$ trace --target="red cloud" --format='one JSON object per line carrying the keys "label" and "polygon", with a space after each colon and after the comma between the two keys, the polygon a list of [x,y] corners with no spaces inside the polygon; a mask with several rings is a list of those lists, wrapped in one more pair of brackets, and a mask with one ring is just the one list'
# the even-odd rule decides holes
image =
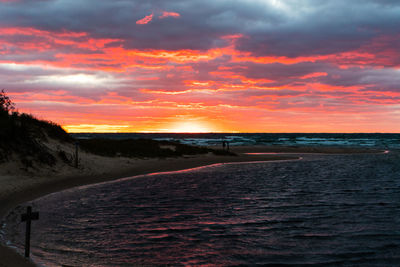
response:
{"label": "red cloud", "polygon": [[176,12],[171,12],[163,11],[162,15],[158,17],[161,19],[168,17],[173,17],[177,18],[180,17],[180,14]]}
{"label": "red cloud", "polygon": [[145,18],[139,19],[141,20],[136,21],[136,24],[142,24],[140,25],[147,24],[151,21],[152,21],[153,17],[153,13],[149,15],[144,17]]}

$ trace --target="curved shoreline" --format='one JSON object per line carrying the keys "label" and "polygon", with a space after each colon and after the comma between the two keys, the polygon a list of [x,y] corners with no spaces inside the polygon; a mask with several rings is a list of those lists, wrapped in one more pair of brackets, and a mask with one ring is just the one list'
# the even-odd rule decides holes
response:
{"label": "curved shoreline", "polygon": [[[226,164],[260,162],[290,160],[299,160],[302,158],[296,154],[309,154],[305,151],[299,150],[295,152],[285,154],[284,148],[281,154],[245,154],[243,150],[249,153],[258,153],[261,148],[251,149],[247,148],[238,148],[239,155],[234,157],[232,156],[224,156],[204,155],[185,158],[148,159],[136,160],[129,165],[117,166],[110,171],[103,172],[100,170],[96,173],[75,173],[67,175],[61,175],[50,178],[44,178],[40,176],[27,176],[23,177],[11,176],[8,182],[15,183],[10,186],[11,188],[0,189],[0,220],[6,215],[8,211],[20,204],[43,196],[48,194],[57,192],[79,186],[90,185],[110,181],[110,182],[122,179],[131,179],[138,176],[148,175],[152,175],[160,173],[180,171],[189,171],[195,168],[202,168],[217,164]],[[33,262],[25,258],[13,249],[0,242],[0,267],[25,266],[32,267],[36,266]],[[360,149],[359,151],[348,151],[344,154],[353,154],[367,152]],[[318,154],[342,154],[337,151],[331,152],[327,149],[327,153],[315,153]],[[120,159],[109,159],[116,163]],[[264,147],[265,152],[268,153],[266,147]],[[375,153],[380,151],[374,150]]]}
{"label": "curved shoreline", "polygon": [[[114,181],[125,178],[130,179],[137,176],[149,175],[168,172],[181,171],[188,171],[192,169],[206,167],[210,165],[232,163],[261,162],[287,160],[296,160],[300,157],[276,156],[267,155],[265,156],[251,156],[242,154],[236,157],[230,156],[199,156],[188,158],[171,158],[159,160],[150,159],[146,160],[137,160],[135,165],[130,168],[117,171],[87,175],[61,176],[57,176],[52,179],[41,179],[41,177],[12,177],[15,181],[15,186],[10,186],[15,190],[3,190],[0,200],[0,219],[7,215],[10,210],[22,203],[53,193],[79,186],[90,185],[110,181]],[[15,250],[0,242],[0,267],[11,267],[15,266],[26,267],[32,267],[36,266],[32,261],[25,258]]]}

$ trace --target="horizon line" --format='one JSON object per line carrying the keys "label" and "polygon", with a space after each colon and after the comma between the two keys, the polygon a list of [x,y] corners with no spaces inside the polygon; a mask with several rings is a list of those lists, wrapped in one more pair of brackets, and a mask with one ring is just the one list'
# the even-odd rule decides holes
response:
{"label": "horizon line", "polygon": [[148,131],[150,132],[145,131],[147,132],[67,132],[70,134],[400,134],[400,132],[152,132]]}

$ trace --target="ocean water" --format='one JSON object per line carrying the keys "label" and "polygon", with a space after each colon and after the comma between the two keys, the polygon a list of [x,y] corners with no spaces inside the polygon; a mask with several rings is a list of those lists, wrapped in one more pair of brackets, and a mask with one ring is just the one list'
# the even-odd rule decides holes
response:
{"label": "ocean water", "polygon": [[[29,203],[40,212],[40,220],[33,222],[32,251],[34,260],[44,266],[139,266],[180,265],[243,266],[265,265],[298,266],[400,266],[400,151],[394,150],[386,154],[330,155],[303,155],[303,160],[276,162],[221,164],[184,171],[149,175],[91,186],[87,186],[49,195]],[[19,223],[19,216],[24,210],[24,204],[8,216],[2,227],[3,235],[9,244],[22,249],[24,224]]]}
{"label": "ocean water", "polygon": [[122,139],[131,138],[149,138],[159,140],[177,141],[186,144],[206,146],[211,145],[221,145],[222,140],[229,141],[231,146],[240,145],[273,145],[296,146],[340,146],[363,147],[394,148],[400,148],[400,134],[376,134],[372,133],[336,134],[296,133],[281,133],[277,134],[273,133],[215,133],[193,134],[169,133],[147,133],[143,134],[139,133],[104,133],[72,134],[78,138],[94,138],[92,137]]}

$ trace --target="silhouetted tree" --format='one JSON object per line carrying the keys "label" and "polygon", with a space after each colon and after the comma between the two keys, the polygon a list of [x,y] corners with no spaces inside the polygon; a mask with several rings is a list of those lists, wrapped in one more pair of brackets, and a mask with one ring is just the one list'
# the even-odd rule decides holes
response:
{"label": "silhouetted tree", "polygon": [[4,91],[5,90],[1,90],[0,95],[0,112],[4,114],[4,113],[8,114],[13,112],[15,109],[15,105],[6,94]]}

